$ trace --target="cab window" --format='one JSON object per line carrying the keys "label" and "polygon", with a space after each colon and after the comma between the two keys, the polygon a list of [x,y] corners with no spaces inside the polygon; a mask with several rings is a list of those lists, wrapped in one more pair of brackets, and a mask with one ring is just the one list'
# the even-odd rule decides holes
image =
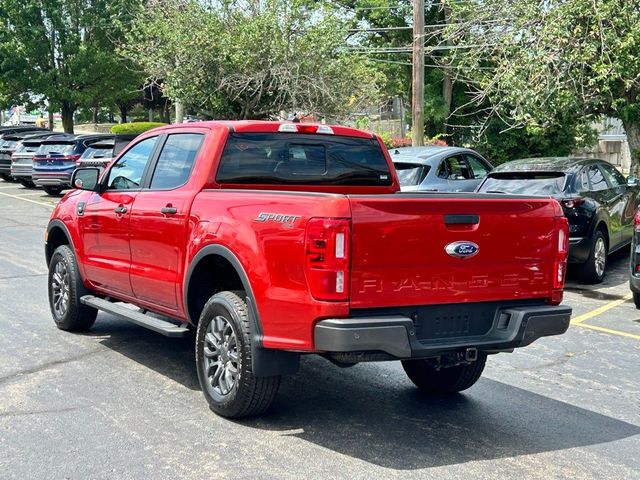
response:
{"label": "cab window", "polygon": [[118,160],[109,171],[109,175],[107,181],[107,190],[121,190],[136,189],[140,188],[142,178],[146,165],[150,158],[156,143],[158,137],[150,137],[136,144],[122,156]]}
{"label": "cab window", "polygon": [[189,177],[191,170],[203,141],[204,135],[193,133],[186,133],[182,134],[172,134],[168,136],[166,141],[159,156],[151,182],[150,189],[172,189],[180,186],[186,183]]}

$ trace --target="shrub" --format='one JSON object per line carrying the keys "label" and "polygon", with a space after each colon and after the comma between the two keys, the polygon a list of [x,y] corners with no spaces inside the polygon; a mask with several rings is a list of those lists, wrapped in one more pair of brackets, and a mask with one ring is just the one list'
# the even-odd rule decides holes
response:
{"label": "shrub", "polygon": [[118,134],[139,134],[156,127],[167,125],[167,124],[159,122],[136,122],[134,123],[127,123],[116,125],[111,128],[111,133]]}

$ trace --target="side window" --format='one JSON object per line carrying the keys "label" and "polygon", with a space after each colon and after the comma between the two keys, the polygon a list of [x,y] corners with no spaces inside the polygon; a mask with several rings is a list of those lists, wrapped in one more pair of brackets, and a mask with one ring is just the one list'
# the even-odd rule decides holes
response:
{"label": "side window", "polygon": [[441,161],[438,167],[437,174],[438,177],[443,179],[447,179],[449,176],[449,172],[448,163],[449,159],[444,159],[446,160]]}
{"label": "side window", "polygon": [[587,168],[587,176],[588,176],[592,191],[600,191],[607,190],[609,187],[600,169],[595,165],[593,165]]}
{"label": "side window", "polygon": [[178,187],[184,184],[188,180],[191,170],[203,141],[205,135],[193,133],[187,133],[183,134],[173,134],[169,135],[165,143],[159,156],[151,182],[150,189],[170,189]]}
{"label": "side window", "polygon": [[447,171],[447,175],[443,176],[439,174],[440,178],[446,178],[450,180],[463,180],[472,179],[473,175],[469,167],[465,161],[459,156],[453,156],[446,159],[443,163],[443,165],[446,164]]}
{"label": "side window", "polygon": [[134,189],[139,188],[144,170],[156,143],[158,137],[151,137],[140,142],[127,151],[113,166],[110,170],[107,182],[107,189],[119,190]]}
{"label": "side window", "polygon": [[585,168],[580,171],[578,178],[577,176],[576,185],[576,189],[580,192],[585,192],[590,190],[589,177],[589,168]]}
{"label": "side window", "polygon": [[479,158],[472,155],[465,155],[465,159],[467,160],[468,164],[472,171],[474,178],[481,179],[486,177],[490,170],[490,168],[481,160]]}
{"label": "side window", "polygon": [[600,166],[609,182],[614,188],[626,185],[626,181],[623,175],[616,169],[612,166],[607,164],[601,164]]}

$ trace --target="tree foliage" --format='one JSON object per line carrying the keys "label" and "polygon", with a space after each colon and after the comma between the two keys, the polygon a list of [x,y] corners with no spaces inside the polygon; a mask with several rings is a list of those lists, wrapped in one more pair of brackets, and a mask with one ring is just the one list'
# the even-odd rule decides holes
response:
{"label": "tree foliage", "polygon": [[636,0],[571,0],[494,2],[476,0],[452,3],[453,20],[447,36],[457,45],[455,61],[459,68],[458,77],[472,86],[471,105],[486,109],[485,113],[499,117],[505,124],[550,129],[573,123],[577,125],[588,123],[598,116],[606,115],[622,119],[632,151],[632,170],[638,174],[640,151],[640,3]]}
{"label": "tree foliage", "polygon": [[345,48],[346,24],[340,17],[333,15],[322,6],[314,6],[305,1],[268,0],[264,1],[255,0],[208,3],[194,0],[153,2],[138,16],[122,50],[130,58],[143,66],[153,80],[162,79],[163,92],[172,99],[176,99],[218,118],[268,118],[282,111],[302,111],[335,118],[339,118],[356,107],[376,100],[383,77],[369,60]]}
{"label": "tree foliage", "polygon": [[11,100],[18,101],[31,96],[44,97],[53,107],[61,109],[65,131],[73,132],[73,113],[79,105],[91,107],[98,102],[114,102],[118,99],[128,98],[138,81],[138,76],[132,68],[115,55],[114,42],[118,41],[131,18],[140,6],[140,0],[0,0],[0,87]]}

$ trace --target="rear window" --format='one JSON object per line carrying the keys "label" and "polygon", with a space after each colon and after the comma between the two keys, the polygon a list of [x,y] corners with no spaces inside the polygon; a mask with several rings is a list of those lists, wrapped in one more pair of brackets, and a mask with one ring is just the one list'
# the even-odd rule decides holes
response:
{"label": "rear window", "polygon": [[4,140],[0,146],[1,149],[6,150],[11,150],[15,148],[18,142],[17,140]]}
{"label": "rear window", "polygon": [[343,185],[350,186],[391,186],[392,180],[386,160],[378,143],[373,139],[310,134],[262,133],[231,133],[228,139],[221,160],[216,179],[220,183],[255,184]]}
{"label": "rear window", "polygon": [[42,143],[37,152],[37,156],[44,156],[50,154],[59,154],[63,155],[72,153],[74,149],[74,143]]}
{"label": "rear window", "polygon": [[112,158],[112,151],[113,151],[112,147],[102,148],[96,148],[90,147],[82,153],[81,160],[88,159],[105,159]]}
{"label": "rear window", "polygon": [[15,153],[31,153],[35,152],[39,149],[40,145],[40,143],[20,143],[16,148]]}
{"label": "rear window", "polygon": [[565,174],[556,172],[542,173],[517,172],[519,173],[492,173],[479,188],[479,192],[494,193],[500,193],[551,196],[560,194],[564,190],[565,182]]}
{"label": "rear window", "polygon": [[399,162],[394,164],[399,180],[401,186],[415,186],[421,184],[421,183],[427,175],[431,166],[412,163],[401,163]]}

